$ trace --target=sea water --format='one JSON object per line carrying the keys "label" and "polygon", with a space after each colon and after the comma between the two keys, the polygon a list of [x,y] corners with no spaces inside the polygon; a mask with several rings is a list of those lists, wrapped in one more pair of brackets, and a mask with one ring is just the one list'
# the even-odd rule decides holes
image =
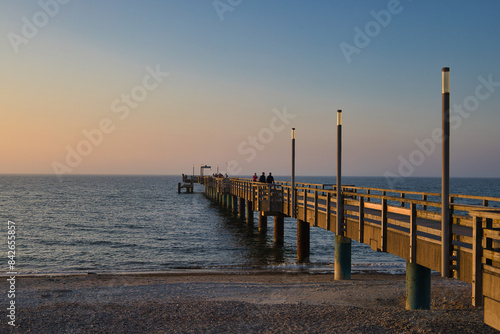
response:
{"label": "sea water", "polygon": [[[334,234],[319,228],[311,227],[311,251],[309,264],[296,264],[296,219],[286,218],[284,247],[273,246],[272,219],[268,220],[269,232],[264,235],[258,232],[256,222],[252,227],[205,197],[202,185],[195,185],[194,194],[176,193],[180,176],[85,176],[73,175],[60,178],[49,175],[1,175],[0,180],[0,241],[0,248],[7,252],[8,221],[15,223],[16,251],[16,272],[21,273],[140,272],[170,271],[199,269],[208,270],[246,270],[250,269],[288,271],[331,272],[334,266]],[[353,241],[352,250],[353,272],[404,273],[406,261],[390,254],[373,251],[366,245]],[[451,178],[451,193],[500,197],[500,179],[467,178]],[[402,181],[397,189],[440,193],[440,178],[409,178]],[[384,177],[343,177],[343,183],[362,187],[389,188]],[[296,177],[297,182],[328,184],[335,183],[335,177]],[[289,181],[289,177],[279,177],[275,180]],[[6,259],[4,271],[8,271]]]}

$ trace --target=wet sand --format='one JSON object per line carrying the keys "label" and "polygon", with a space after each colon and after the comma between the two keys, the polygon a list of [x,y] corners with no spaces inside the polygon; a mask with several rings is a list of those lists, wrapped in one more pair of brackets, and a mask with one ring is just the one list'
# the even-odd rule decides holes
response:
{"label": "wet sand", "polygon": [[6,317],[2,316],[0,332],[29,333],[304,333],[498,333],[483,323],[483,309],[471,307],[471,288],[469,284],[433,276],[431,310],[405,311],[405,277],[401,275],[363,274],[354,275],[351,281],[333,281],[333,274],[277,273],[248,272],[222,274],[218,273],[195,272],[191,273],[134,274],[114,275],[96,274],[72,276],[32,277],[16,277],[16,328],[8,326]]}

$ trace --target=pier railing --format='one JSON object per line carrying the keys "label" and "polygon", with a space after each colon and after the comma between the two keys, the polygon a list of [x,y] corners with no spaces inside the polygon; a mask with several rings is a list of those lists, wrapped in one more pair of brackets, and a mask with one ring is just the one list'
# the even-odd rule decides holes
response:
{"label": "pier railing", "polygon": [[484,301],[484,321],[489,325],[500,330],[500,229],[497,224],[500,220],[500,210],[483,210],[471,211],[473,225],[472,247],[473,255],[473,289],[472,294],[474,303],[481,305]]}
{"label": "pier railing", "polygon": [[[451,277],[473,284],[473,305],[482,305],[483,301],[488,304],[488,310],[493,314],[490,318],[500,322],[500,240],[500,198],[484,196],[473,196],[458,194],[451,194],[449,199],[450,207],[451,236],[449,242],[443,243],[443,234],[441,230],[441,194],[434,193],[359,187],[348,185],[342,186],[340,199],[343,203],[343,221],[338,230],[336,220],[338,199],[335,185],[312,184],[296,182],[293,193],[291,183],[279,181],[272,184],[262,183],[240,178],[219,178],[207,177],[202,180],[205,187],[210,187],[218,193],[246,200],[250,204],[249,208],[266,216],[283,216],[294,217],[312,226],[321,228],[337,233],[339,230],[342,236],[369,245],[373,250],[391,253],[418,265],[441,272],[442,252],[448,253],[448,266]],[[449,250],[443,250],[443,244],[451,245]],[[295,211],[291,206],[295,202]]]}

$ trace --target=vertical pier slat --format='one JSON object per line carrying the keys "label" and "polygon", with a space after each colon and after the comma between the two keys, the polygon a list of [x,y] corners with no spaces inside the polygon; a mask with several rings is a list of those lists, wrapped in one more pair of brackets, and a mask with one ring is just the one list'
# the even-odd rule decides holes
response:
{"label": "vertical pier slat", "polygon": [[281,187],[281,197],[282,201],[281,212],[285,211],[284,210],[284,200],[282,199],[286,198],[284,196],[284,189],[285,188]]}
{"label": "vertical pier slat", "polygon": [[359,196],[359,242],[363,243],[364,239],[364,198],[363,196]]}
{"label": "vertical pier slat", "polygon": [[303,198],[303,219],[301,219],[305,222],[307,222],[307,210],[308,192],[306,191],[304,191]]}
{"label": "vertical pier slat", "polygon": [[381,218],[380,245],[380,249],[383,253],[387,251],[387,199],[383,198],[385,199],[382,199],[381,210]]}
{"label": "vertical pier slat", "polygon": [[482,286],[483,282],[482,271],[482,258],[483,252],[482,243],[483,231],[482,224],[483,218],[474,216],[473,219],[473,241],[472,248],[473,252],[472,265],[472,305],[478,307],[483,305],[483,301]]}
{"label": "vertical pier slat", "polygon": [[[452,196],[450,196],[449,199],[450,208],[449,212],[450,218],[454,213],[454,206],[455,198]],[[451,217],[450,220],[451,221],[452,221]]]}
{"label": "vertical pier slat", "polygon": [[317,189],[314,194],[314,226],[317,227],[318,225],[318,194]]}
{"label": "vertical pier slat", "polygon": [[415,203],[411,203],[410,216],[410,263],[416,263],[416,257],[417,251],[416,253],[417,235],[417,214],[416,205]]}
{"label": "vertical pier slat", "polygon": [[328,230],[329,232],[331,225],[331,216],[330,218],[331,212],[331,193],[329,192],[327,193],[326,210],[326,230]]}
{"label": "vertical pier slat", "polygon": [[271,190],[272,186],[270,183],[268,186],[267,201],[268,199],[268,207],[267,205],[268,210],[271,210],[271,204],[272,188]]}
{"label": "vertical pier slat", "polygon": [[287,188],[287,214],[291,217],[292,217],[291,210],[291,201],[290,192],[290,188]]}
{"label": "vertical pier slat", "polygon": [[[484,237],[482,243],[482,248],[490,250],[493,249],[493,240],[490,238]],[[486,218],[486,221],[485,228],[489,230],[493,229],[493,219],[489,218]],[[492,265],[493,262],[492,259],[486,259],[485,264],[490,265]]]}

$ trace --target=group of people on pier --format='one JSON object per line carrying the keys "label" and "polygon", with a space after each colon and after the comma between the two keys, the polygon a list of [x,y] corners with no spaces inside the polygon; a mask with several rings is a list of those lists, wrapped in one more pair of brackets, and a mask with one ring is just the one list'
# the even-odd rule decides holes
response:
{"label": "group of people on pier", "polygon": [[253,180],[254,182],[269,183],[274,183],[274,177],[273,177],[271,172],[269,172],[269,174],[266,179],[265,171],[264,173],[263,171],[260,178],[259,178],[255,172],[253,176]]}

